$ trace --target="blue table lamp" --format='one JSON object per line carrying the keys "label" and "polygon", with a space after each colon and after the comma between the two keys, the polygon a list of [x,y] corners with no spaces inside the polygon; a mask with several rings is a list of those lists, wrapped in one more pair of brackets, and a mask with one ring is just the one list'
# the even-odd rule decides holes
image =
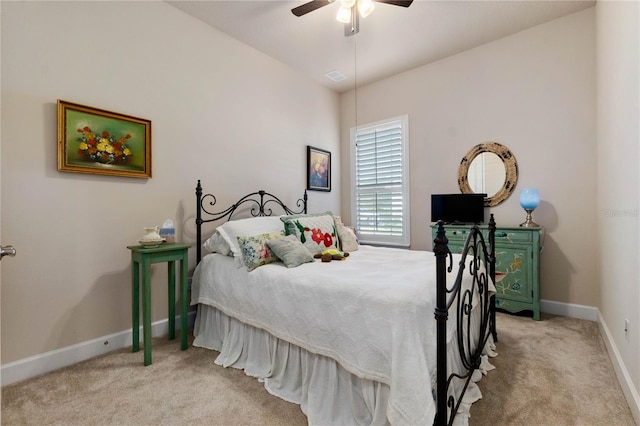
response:
{"label": "blue table lamp", "polygon": [[538,206],[540,202],[540,198],[538,190],[533,188],[522,189],[520,196],[520,203],[522,207],[527,213],[526,219],[524,223],[520,224],[521,227],[540,227],[537,223],[533,222],[531,214],[534,209]]}

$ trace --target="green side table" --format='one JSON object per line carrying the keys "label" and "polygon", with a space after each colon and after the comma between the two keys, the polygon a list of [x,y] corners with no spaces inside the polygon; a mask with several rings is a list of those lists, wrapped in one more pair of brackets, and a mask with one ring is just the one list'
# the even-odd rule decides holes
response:
{"label": "green side table", "polygon": [[175,261],[180,260],[180,298],[181,334],[181,350],[187,350],[187,316],[188,304],[187,297],[188,251],[189,245],[174,243],[176,244],[162,244],[158,247],[150,248],[139,245],[126,247],[131,250],[132,272],[132,328],[133,352],[139,351],[139,318],[140,274],[142,278],[142,303],[143,325],[144,355],[144,366],[152,364],[151,353],[151,264],[156,263],[168,262],[168,303],[169,339],[175,339],[175,278],[176,272]]}

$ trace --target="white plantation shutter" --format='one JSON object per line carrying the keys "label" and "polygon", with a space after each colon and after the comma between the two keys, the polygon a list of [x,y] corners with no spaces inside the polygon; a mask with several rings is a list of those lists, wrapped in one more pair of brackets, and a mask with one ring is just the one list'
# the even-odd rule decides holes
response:
{"label": "white plantation shutter", "polygon": [[409,232],[408,136],[408,116],[401,117],[352,129],[352,224],[356,227],[360,241],[366,243],[405,246],[410,245]]}

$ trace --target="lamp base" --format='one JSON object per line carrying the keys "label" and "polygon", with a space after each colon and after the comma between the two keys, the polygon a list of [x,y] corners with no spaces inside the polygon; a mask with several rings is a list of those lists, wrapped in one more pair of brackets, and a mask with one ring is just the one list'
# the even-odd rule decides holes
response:
{"label": "lamp base", "polygon": [[518,226],[523,227],[541,227],[537,223],[533,222],[531,212],[532,214],[533,209],[526,209],[524,210],[528,213],[527,214],[525,222],[522,223]]}

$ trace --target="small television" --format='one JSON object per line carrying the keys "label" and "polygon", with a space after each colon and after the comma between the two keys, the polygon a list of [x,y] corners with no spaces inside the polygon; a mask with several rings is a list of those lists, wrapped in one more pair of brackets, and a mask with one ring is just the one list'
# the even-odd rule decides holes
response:
{"label": "small television", "polygon": [[441,220],[448,224],[475,224],[484,222],[484,201],[487,194],[431,194],[431,221],[434,222]]}

